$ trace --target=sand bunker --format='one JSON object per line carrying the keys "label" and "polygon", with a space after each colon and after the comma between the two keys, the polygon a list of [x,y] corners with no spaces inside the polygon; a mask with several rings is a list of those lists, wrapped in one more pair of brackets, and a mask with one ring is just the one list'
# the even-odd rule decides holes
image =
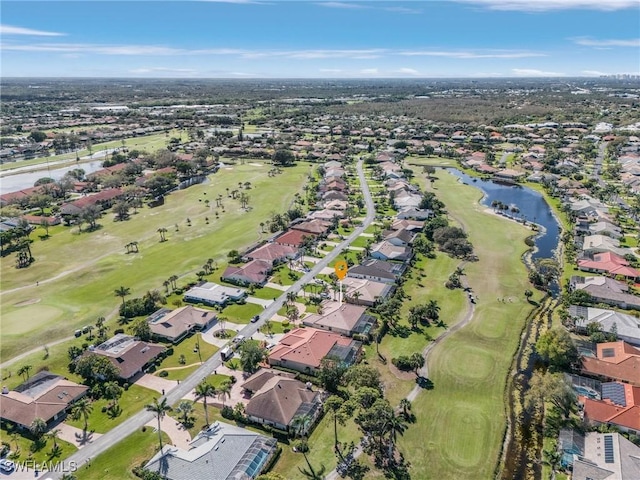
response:
{"label": "sand bunker", "polygon": [[39,298],[31,298],[33,299],[24,300],[13,305],[17,307],[18,307],[30,305],[40,302],[42,300]]}

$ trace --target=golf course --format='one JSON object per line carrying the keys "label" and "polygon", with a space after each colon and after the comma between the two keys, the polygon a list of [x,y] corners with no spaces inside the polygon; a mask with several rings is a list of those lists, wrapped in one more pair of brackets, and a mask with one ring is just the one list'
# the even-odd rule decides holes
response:
{"label": "golf course", "polygon": [[[432,191],[444,202],[451,221],[465,227],[479,261],[467,263],[464,269],[467,281],[478,299],[474,315],[468,325],[451,335],[435,347],[429,358],[429,376],[435,387],[419,394],[412,406],[418,420],[398,441],[407,458],[412,458],[412,478],[430,479],[444,479],[463,478],[486,479],[492,478],[502,443],[506,425],[504,390],[509,367],[518,345],[518,339],[528,312],[531,308],[523,293],[528,288],[527,273],[521,257],[527,248],[524,241],[532,232],[521,225],[493,214],[479,203],[482,191],[458,182],[454,175],[438,169],[436,182],[431,186],[425,181],[425,187]],[[460,308],[467,308],[460,298]],[[429,277],[428,263],[425,272]]]}
{"label": "golf course", "polygon": [[[98,317],[106,317],[108,321],[116,314],[121,300],[113,294],[121,285],[130,289],[130,298],[143,295],[148,290],[157,289],[163,292],[163,282],[173,275],[179,276],[178,286],[196,279],[196,273],[210,257],[220,263],[231,249],[240,250],[265,237],[260,224],[267,221],[273,213],[282,213],[290,206],[296,192],[300,191],[311,170],[310,164],[299,163],[272,177],[267,174],[269,167],[260,162],[239,165],[229,165],[210,175],[205,183],[171,193],[162,206],[154,208],[145,207],[132,214],[128,221],[114,221],[114,213],[108,212],[98,220],[99,228],[88,232],[86,228],[58,226],[49,229],[49,238],[41,227],[32,232],[31,250],[36,261],[26,269],[16,269],[13,255],[4,258],[1,266],[2,314],[0,324],[2,331],[1,357],[7,360],[20,353],[72,335],[75,329],[95,322]],[[241,208],[239,200],[229,197],[229,191],[239,188],[239,183],[249,196],[248,209]],[[128,253],[124,246],[137,241],[138,253]],[[165,229],[166,241],[161,241],[158,229]],[[216,208],[217,195],[221,195],[222,208]],[[246,191],[245,182],[250,182]]]}

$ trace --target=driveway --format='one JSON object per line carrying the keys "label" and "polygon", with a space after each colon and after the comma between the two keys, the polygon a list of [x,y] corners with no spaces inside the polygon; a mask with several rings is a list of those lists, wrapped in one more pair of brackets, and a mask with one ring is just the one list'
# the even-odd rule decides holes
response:
{"label": "driveway", "polygon": [[[189,444],[192,439],[190,433],[186,430],[184,428],[181,423],[167,414],[161,421],[161,430],[169,436],[173,445],[179,448],[187,450],[189,449]],[[157,432],[157,418],[155,418],[146,423],[146,425],[152,428]]]}
{"label": "driveway", "polygon": [[173,380],[169,380],[164,378],[149,374],[145,374],[138,378],[135,382],[135,384],[158,392],[162,394],[169,391],[177,385],[177,381]]}
{"label": "driveway", "polygon": [[79,448],[81,448],[91,443],[102,435],[99,433],[85,432],[81,429],[64,423],[62,423],[55,427],[60,430],[59,437],[60,439],[72,444]]}

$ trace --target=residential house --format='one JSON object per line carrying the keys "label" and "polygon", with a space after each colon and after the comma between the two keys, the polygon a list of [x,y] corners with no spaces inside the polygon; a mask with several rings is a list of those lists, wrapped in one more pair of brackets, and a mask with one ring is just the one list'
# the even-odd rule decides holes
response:
{"label": "residential house", "polygon": [[589,235],[584,237],[582,249],[584,254],[589,255],[600,253],[605,253],[609,252],[624,257],[627,253],[632,253],[631,250],[621,248],[618,240],[605,235]]}
{"label": "residential house", "polygon": [[[335,201],[339,201],[346,202],[348,198],[347,194],[341,191],[334,190],[330,190],[325,192],[321,196],[321,200],[325,202]],[[340,210],[339,208],[335,210]]]}
{"label": "residential house", "polygon": [[640,433],[640,387],[633,386],[629,384],[621,383],[616,383],[609,386],[611,393],[610,398],[603,398],[603,400],[597,400],[582,396],[579,397],[579,402],[582,407],[585,422],[593,426],[604,425],[615,426],[621,431],[630,433],[634,435]]}
{"label": "residential house", "polygon": [[610,252],[598,253],[589,258],[578,259],[578,269],[585,271],[599,273],[605,273],[617,277],[624,278],[635,281],[640,277],[640,272],[630,266],[629,262],[619,255]]}
{"label": "residential house", "polygon": [[4,387],[0,396],[0,418],[4,422],[8,422],[22,429],[28,429],[36,418],[42,418],[49,426],[62,420],[73,403],[83,397],[88,392],[88,387],[74,383],[59,375],[54,374],[45,370],[37,373],[11,391]]}
{"label": "residential house", "polygon": [[392,294],[395,289],[395,285],[388,283],[380,282],[364,279],[350,277],[346,276],[341,282],[344,294],[344,298],[347,302],[359,305],[372,306],[379,302],[384,301],[388,296]]}
{"label": "residential house", "polygon": [[99,345],[88,350],[85,355],[97,354],[107,357],[119,372],[120,379],[129,380],[136,375],[140,373],[158,357],[162,353],[165,351],[165,347],[161,345],[146,342],[136,339],[132,336],[120,333],[115,335],[111,338]]}
{"label": "residential house", "polygon": [[322,313],[313,314],[308,316],[303,319],[303,325],[339,333],[346,336],[351,336],[355,334],[368,335],[374,326],[376,321],[374,317],[368,315],[365,306],[348,303],[343,303],[328,300],[322,303]]}
{"label": "residential house", "polygon": [[574,322],[574,327],[576,332],[582,334],[587,333],[587,326],[592,323],[596,323],[600,326],[602,331],[611,332],[615,325],[619,339],[634,345],[640,346],[640,319],[634,316],[615,311],[592,307],[588,307],[572,305],[569,309],[569,313]]}
{"label": "residential house", "polygon": [[297,248],[285,245],[281,245],[276,243],[268,243],[244,254],[243,258],[251,260],[265,260],[273,265],[285,262],[289,259],[294,259],[298,257],[299,253]]}
{"label": "residential house", "polygon": [[103,210],[112,206],[116,199],[121,196],[123,192],[120,188],[110,188],[94,194],[83,197],[74,201],[62,204],[60,208],[60,214],[63,220],[68,223],[70,222],[72,217],[79,215],[83,210],[85,208],[91,205],[97,205]]}
{"label": "residential house", "polygon": [[637,372],[640,372],[640,349],[637,348],[623,341],[616,342],[597,343],[597,353],[595,358],[590,356],[583,356],[581,359],[581,370],[583,374],[595,377],[607,381],[617,381],[626,382],[640,388],[640,377]]}
{"label": "residential house", "polygon": [[383,240],[393,245],[398,246],[402,246],[407,247],[411,245],[416,235],[415,233],[409,230],[401,229],[392,230],[383,232]]}
{"label": "residential house", "polygon": [[381,260],[371,258],[364,261],[359,265],[353,266],[348,270],[347,277],[366,279],[386,283],[395,283],[402,275],[406,269],[406,263],[393,263]]}
{"label": "residential house", "polygon": [[433,217],[433,212],[428,209],[421,209],[409,207],[400,209],[397,215],[396,214],[396,219],[404,220],[405,219],[409,219],[418,221],[427,220]]}
{"label": "residential house", "polygon": [[573,456],[571,480],[593,480],[597,479],[618,480],[633,480],[640,479],[640,448],[618,433],[611,432],[607,433],[593,432],[587,432],[584,438],[582,450]]}
{"label": "residential house", "polygon": [[316,235],[301,231],[299,230],[291,229],[274,239],[275,244],[298,248],[299,248],[307,241],[316,239]]}
{"label": "residential house", "polygon": [[242,385],[243,390],[249,393],[251,397],[245,407],[245,413],[250,421],[275,427],[281,430],[290,431],[295,418],[305,415],[309,416],[311,421],[306,431],[299,433],[306,434],[322,412],[322,406],[323,394],[317,390],[313,390],[311,383],[304,383],[294,378],[294,374],[272,369],[261,369],[246,380]]}
{"label": "residential house", "polygon": [[386,240],[372,245],[371,250],[370,257],[379,260],[388,260],[408,262],[413,255],[412,248],[405,246],[397,246]]}
{"label": "residential house", "polygon": [[572,276],[570,280],[570,288],[573,290],[582,290],[588,293],[595,303],[602,303],[626,309],[636,309],[640,310],[640,297],[629,293],[629,286],[624,282],[618,281],[608,277],[600,276]]}
{"label": "residential house", "polygon": [[576,227],[576,232],[580,234],[593,235],[605,235],[617,239],[622,238],[622,233],[620,227],[608,221],[590,222],[584,217],[577,218]]}
{"label": "residential house", "polygon": [[344,200],[331,200],[326,202],[323,206],[325,208],[331,210],[337,210],[342,211],[346,210],[349,206],[348,202]]}
{"label": "residential house", "polygon": [[422,201],[422,196],[417,194],[407,192],[403,190],[398,195],[394,196],[393,200],[394,206],[397,210],[410,209],[418,209],[418,208]]}
{"label": "residential house", "polygon": [[240,288],[223,286],[212,282],[204,282],[191,288],[184,294],[183,299],[188,302],[195,303],[201,303],[212,306],[217,305],[223,306],[229,303],[237,302],[246,297],[247,294],[245,290]]}
{"label": "residential house", "polygon": [[331,222],[335,217],[340,218],[344,218],[344,212],[339,210],[321,209],[323,210],[318,210],[310,212],[307,216],[307,219],[312,220],[321,220]]}
{"label": "residential house", "polygon": [[161,451],[157,452],[145,466],[146,470],[157,472],[166,480],[244,480],[255,479],[270,462],[277,449],[277,440],[237,426],[221,422],[215,422],[208,429],[204,430],[192,439],[187,450],[170,445],[164,445]]}
{"label": "residential house", "polygon": [[202,330],[206,329],[214,323],[217,319],[215,312],[195,307],[189,305],[172,310],[163,308],[155,312],[146,319],[149,325],[151,331],[154,336],[167,340],[173,343],[177,343],[181,340],[193,330]]}
{"label": "residential house", "polygon": [[245,286],[251,285],[264,286],[267,282],[272,270],[272,264],[270,261],[259,259],[255,259],[243,265],[229,265],[225,270],[221,276],[222,281]]}
{"label": "residential house", "polygon": [[328,232],[331,227],[331,222],[319,220],[304,221],[296,224],[291,225],[291,229],[298,230],[309,233],[317,235],[324,235]]}
{"label": "residential house", "polygon": [[423,230],[425,223],[424,221],[411,220],[403,219],[397,219],[392,222],[390,229],[395,230],[407,230],[411,232],[420,232]]}
{"label": "residential house", "polygon": [[349,366],[356,362],[360,354],[362,343],[336,333],[314,328],[305,328],[297,328],[286,334],[271,351],[267,359],[269,365],[282,367],[309,374],[316,374],[320,368],[322,359],[329,356],[339,359],[344,365]]}

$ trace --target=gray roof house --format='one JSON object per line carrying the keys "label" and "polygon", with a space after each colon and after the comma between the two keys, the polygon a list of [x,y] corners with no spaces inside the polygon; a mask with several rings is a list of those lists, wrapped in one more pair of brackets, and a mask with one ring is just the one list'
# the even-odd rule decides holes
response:
{"label": "gray roof house", "polygon": [[183,297],[185,301],[195,303],[202,303],[208,305],[224,305],[230,302],[236,302],[245,297],[247,292],[242,288],[224,286],[210,282],[205,282],[188,290]]}
{"label": "gray roof house", "polygon": [[583,290],[590,294],[595,303],[603,303],[625,309],[636,309],[640,310],[640,297],[629,293],[629,286],[625,283],[608,277],[600,276],[572,276],[570,280],[570,287],[574,290]]}
{"label": "gray roof house", "polygon": [[167,480],[242,480],[255,479],[269,462],[276,450],[277,440],[236,426],[220,422],[214,422],[208,429],[201,432],[190,442],[190,448],[186,450],[170,445],[165,445],[145,466],[147,470],[158,472]]}
{"label": "gray roof house", "polygon": [[635,346],[640,346],[640,320],[634,316],[621,313],[616,311],[597,308],[572,305],[569,309],[569,314],[573,317],[576,331],[580,333],[586,333],[586,328],[589,323],[596,322],[600,324],[602,331],[610,332],[614,324],[616,325],[618,339]]}
{"label": "gray roof house", "polygon": [[347,273],[347,277],[366,279],[386,283],[395,283],[402,275],[406,269],[406,264],[402,263],[393,263],[381,260],[371,258],[365,260],[359,265],[350,268]]}
{"label": "gray roof house", "polygon": [[621,480],[636,480],[640,478],[640,448],[618,433],[610,433],[588,432],[585,437],[583,455],[574,455],[572,478],[574,480],[602,479]]}

